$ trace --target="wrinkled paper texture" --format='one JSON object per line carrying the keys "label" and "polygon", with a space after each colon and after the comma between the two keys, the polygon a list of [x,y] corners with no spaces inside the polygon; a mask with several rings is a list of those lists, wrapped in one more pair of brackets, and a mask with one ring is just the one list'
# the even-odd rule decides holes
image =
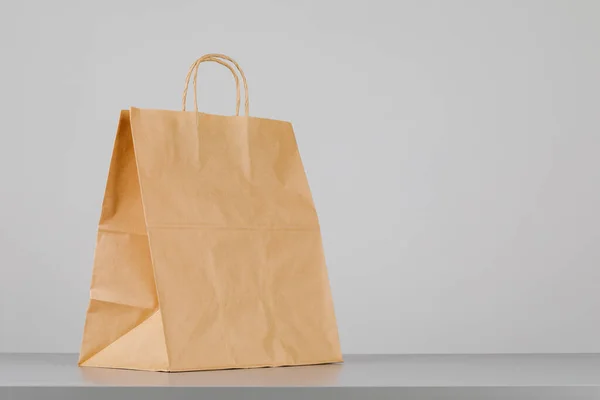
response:
{"label": "wrinkled paper texture", "polygon": [[342,359],[318,220],[291,124],[287,122],[249,117],[228,117],[208,114],[131,108],[121,113],[99,225],[89,304],[80,355],[79,365],[163,371],[179,371],[312,364],[338,362]]}

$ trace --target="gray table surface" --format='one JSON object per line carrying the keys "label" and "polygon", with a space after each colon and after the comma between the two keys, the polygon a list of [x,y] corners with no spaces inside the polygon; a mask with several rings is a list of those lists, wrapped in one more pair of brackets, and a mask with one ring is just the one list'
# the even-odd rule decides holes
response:
{"label": "gray table surface", "polygon": [[[198,398],[197,393],[206,393],[208,398],[214,398],[225,389],[313,389],[304,397],[298,392],[299,398],[318,398],[314,389],[326,389],[336,398],[340,398],[333,389],[345,389],[343,398],[353,398],[351,389],[379,389],[379,392],[365,393],[359,397],[396,398],[403,388],[404,398],[489,398],[494,393],[503,398],[518,398],[514,393],[529,394],[521,398],[547,398],[600,398],[600,354],[545,355],[346,355],[344,364],[295,367],[173,373],[165,373],[77,367],[75,354],[0,354],[0,390],[10,388],[8,399],[33,398],[34,390],[24,391],[19,389],[62,388],[57,398],[68,398],[66,389],[130,388],[146,389],[187,388],[188,392],[182,392],[171,398]],[[422,394],[429,389],[427,397],[410,397],[410,393]],[[270,398],[266,392],[256,393],[256,398]],[[469,392],[451,391],[453,389],[476,389]],[[234,391],[230,390],[228,398],[237,398]],[[457,397],[443,397],[444,393],[454,393]],[[251,398],[252,391],[245,391],[244,397]],[[130,391],[126,398],[138,398]],[[43,397],[52,398],[47,390]],[[89,392],[84,398],[94,398]],[[295,398],[289,392],[286,398]],[[274,398],[281,396],[283,392],[279,392]]]}

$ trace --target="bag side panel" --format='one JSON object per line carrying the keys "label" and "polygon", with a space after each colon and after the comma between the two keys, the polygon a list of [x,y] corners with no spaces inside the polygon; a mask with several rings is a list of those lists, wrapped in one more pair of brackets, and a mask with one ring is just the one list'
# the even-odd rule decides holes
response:
{"label": "bag side panel", "polygon": [[98,365],[93,359],[106,348],[144,322],[158,310],[158,303],[145,223],[128,111],[122,111],[120,117],[102,208],[97,238],[92,277],[89,308],[87,312],[79,361],[80,365],[91,365],[124,368],[128,365],[118,365],[118,360],[114,360],[114,366],[106,356],[98,356],[97,360],[102,359],[104,365]]}

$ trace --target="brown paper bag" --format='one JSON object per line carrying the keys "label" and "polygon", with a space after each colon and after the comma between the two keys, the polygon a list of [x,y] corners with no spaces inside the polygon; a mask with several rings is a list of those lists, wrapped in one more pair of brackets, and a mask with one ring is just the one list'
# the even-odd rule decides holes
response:
{"label": "brown paper bag", "polygon": [[[89,304],[79,362],[81,366],[105,367],[165,371],[180,371],[330,363],[342,361],[335,317],[326,269],[318,220],[291,124],[287,122],[248,116],[248,94],[245,76],[235,61],[223,55],[211,54],[199,58],[188,71],[182,112],[134,108],[121,112],[99,224]],[[206,61],[217,62],[229,68],[236,78],[238,95],[236,117],[197,113],[196,77],[199,64]],[[194,100],[196,112],[185,112],[185,101],[188,84],[192,74],[194,78]],[[245,89],[245,116],[239,116],[240,86],[236,71],[226,61],[231,62],[240,73]]]}

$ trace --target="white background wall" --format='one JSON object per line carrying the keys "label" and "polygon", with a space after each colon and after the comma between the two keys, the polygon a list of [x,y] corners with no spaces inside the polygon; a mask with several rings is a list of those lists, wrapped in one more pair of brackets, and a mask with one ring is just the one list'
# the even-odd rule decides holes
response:
{"label": "white background wall", "polygon": [[[236,58],[245,69],[251,87],[251,115],[293,121],[320,217],[344,353],[600,352],[600,1],[479,1],[376,1],[189,0],[15,1],[0,2],[0,351],[78,352],[87,301],[96,229],[119,110],[130,106],[178,110],[185,72],[196,57],[208,52],[221,52]],[[231,115],[235,98],[233,80],[224,67],[202,64],[199,86],[202,111]]]}

